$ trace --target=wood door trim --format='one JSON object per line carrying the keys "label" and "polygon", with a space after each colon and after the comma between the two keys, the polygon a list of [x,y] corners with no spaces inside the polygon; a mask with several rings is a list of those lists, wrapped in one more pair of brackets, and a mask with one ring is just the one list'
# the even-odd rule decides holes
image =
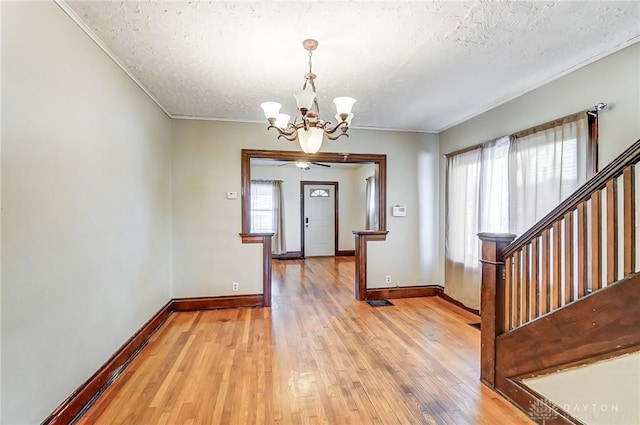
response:
{"label": "wood door trim", "polygon": [[387,213],[386,209],[387,197],[387,154],[342,153],[320,152],[316,153],[311,156],[299,151],[259,150],[241,149],[241,186],[242,234],[250,234],[250,197],[251,175],[251,159],[255,158],[275,160],[294,161],[300,160],[304,161],[346,163],[375,163],[378,167],[379,195],[378,203],[379,225],[380,231],[386,231],[387,225]]}
{"label": "wood door trim", "polygon": [[339,230],[339,203],[338,199],[339,191],[339,185],[337,181],[310,181],[304,180],[300,182],[300,220],[301,254],[302,258],[305,258],[305,224],[304,220],[305,216],[305,187],[311,185],[325,185],[334,187],[334,256],[338,256]]}

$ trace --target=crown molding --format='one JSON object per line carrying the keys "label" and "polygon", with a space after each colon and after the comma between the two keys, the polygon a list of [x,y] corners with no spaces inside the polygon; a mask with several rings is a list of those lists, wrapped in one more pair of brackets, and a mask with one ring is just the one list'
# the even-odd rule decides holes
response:
{"label": "crown molding", "polygon": [[130,71],[119,59],[101,40],[80,18],[69,5],[66,0],[53,0],[80,28],[81,28],[102,51],[146,94],[169,118],[174,118],[170,112],[166,108],[147,88],[142,82],[137,79]]}

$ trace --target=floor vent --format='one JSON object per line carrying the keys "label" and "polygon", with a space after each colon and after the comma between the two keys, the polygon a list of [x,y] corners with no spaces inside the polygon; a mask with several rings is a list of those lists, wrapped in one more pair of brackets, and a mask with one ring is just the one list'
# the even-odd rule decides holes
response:
{"label": "floor vent", "polygon": [[395,305],[386,299],[374,299],[372,300],[367,300],[367,303],[373,307],[391,306]]}
{"label": "floor vent", "polygon": [[469,323],[469,325],[479,330],[481,329],[481,323]]}

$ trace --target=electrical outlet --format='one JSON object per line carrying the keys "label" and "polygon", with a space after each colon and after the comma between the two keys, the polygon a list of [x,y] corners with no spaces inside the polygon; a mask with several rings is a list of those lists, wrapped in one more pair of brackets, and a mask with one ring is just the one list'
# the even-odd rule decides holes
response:
{"label": "electrical outlet", "polygon": [[237,282],[233,282],[232,285],[232,291],[239,291],[239,283]]}
{"label": "electrical outlet", "polygon": [[392,275],[386,275],[385,281],[387,284],[391,284],[392,281],[391,276]]}

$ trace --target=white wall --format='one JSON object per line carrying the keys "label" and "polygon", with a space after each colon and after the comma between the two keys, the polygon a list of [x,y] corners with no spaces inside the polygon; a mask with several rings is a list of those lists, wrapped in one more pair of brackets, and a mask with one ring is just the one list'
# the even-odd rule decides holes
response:
{"label": "white wall", "polygon": [[170,299],[170,120],[90,39],[55,3],[51,2],[1,2],[2,105],[2,354],[2,424],[37,424],[97,370],[128,338]]}
{"label": "white wall", "polygon": [[[440,151],[444,154],[521,130],[588,108],[600,102],[606,102],[609,106],[599,114],[599,167],[602,168],[640,137],[640,42],[606,57],[476,117],[439,134]],[[445,188],[445,159],[440,159],[440,177],[441,182],[439,194],[440,212],[440,222],[444,224]],[[444,226],[441,226],[439,236],[440,257],[444,263]],[[444,290],[456,299],[456,289],[450,286]]]}
{"label": "white wall", "polygon": [[308,170],[300,170],[292,164],[285,166],[251,165],[251,179],[282,180],[285,204],[286,248],[288,252],[301,250],[300,219],[300,181],[338,181],[338,193],[339,225],[338,250],[355,250],[355,241],[352,230],[363,230],[364,219],[359,219],[365,215],[365,204],[358,202],[358,183],[365,187],[365,182],[356,182],[358,169],[342,169],[335,166],[329,168],[317,166],[313,166]]}
{"label": "white wall", "polygon": [[[266,125],[256,124],[189,120],[173,121],[173,217],[174,255],[173,280],[174,296],[231,295],[231,282],[239,282],[243,293],[261,293],[261,252],[255,245],[243,245],[238,234],[241,230],[240,200],[225,200],[226,191],[240,191],[240,157],[242,148],[253,149],[300,150],[296,144],[277,140],[275,133],[266,131]],[[402,204],[407,206],[409,212],[406,218],[388,218],[389,238],[384,242],[370,243],[369,278],[373,288],[381,285],[386,274],[392,274],[401,286],[437,283],[439,267],[435,257],[437,250],[437,218],[432,212],[438,209],[432,199],[428,206],[428,222],[421,218],[418,197],[418,175],[423,178],[422,184],[435,194],[438,182],[436,160],[438,153],[437,137],[412,133],[359,130],[351,129],[350,138],[324,142],[323,150],[334,152],[373,153],[388,154],[388,205]],[[428,155],[432,161],[421,161],[422,155]],[[426,252],[432,257],[423,258]]]}

